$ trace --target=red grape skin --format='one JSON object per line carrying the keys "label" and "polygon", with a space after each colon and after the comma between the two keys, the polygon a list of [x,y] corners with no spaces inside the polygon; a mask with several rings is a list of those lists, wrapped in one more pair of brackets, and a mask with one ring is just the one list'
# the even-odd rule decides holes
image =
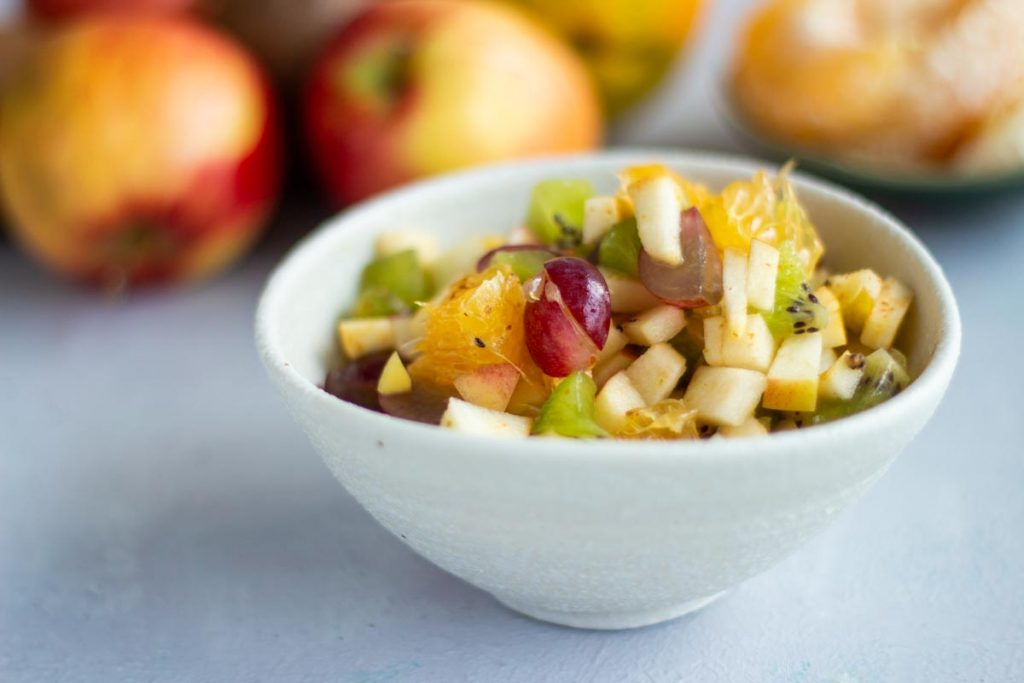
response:
{"label": "red grape skin", "polygon": [[611,314],[610,295],[607,284],[599,270],[583,259],[568,257],[562,257],[547,262],[544,268],[549,280],[557,286],[565,307],[599,350],[603,348],[606,342],[610,327]]}
{"label": "red grape skin", "polygon": [[716,304],[721,300],[723,292],[721,259],[715,247],[710,233],[699,211],[695,207],[683,211],[680,218],[680,236],[684,260],[681,264],[674,266],[661,263],[642,250],[639,259],[639,277],[649,291],[664,302],[683,308],[695,308]]}
{"label": "red grape skin", "polygon": [[530,292],[524,314],[524,322],[527,348],[534,362],[549,376],[564,377],[575,371],[590,368],[607,339],[611,320],[610,297],[606,283],[598,270],[588,262],[578,258],[561,257],[547,262],[542,273],[527,285]]}
{"label": "red grape skin", "polygon": [[593,343],[565,313],[562,305],[558,301],[542,300],[535,302],[529,302],[524,313],[525,337],[527,348],[532,358],[545,374],[554,377],[564,377],[576,370],[587,368],[595,362],[597,350]]}

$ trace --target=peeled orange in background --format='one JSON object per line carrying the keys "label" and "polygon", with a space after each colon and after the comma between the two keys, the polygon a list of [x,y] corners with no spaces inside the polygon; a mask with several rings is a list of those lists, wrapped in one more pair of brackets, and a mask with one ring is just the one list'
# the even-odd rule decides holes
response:
{"label": "peeled orange in background", "polygon": [[997,112],[1012,110],[1024,100],[1024,7],[1019,0],[772,0],[756,8],[739,39],[733,62],[732,95],[745,119],[771,137],[856,160],[882,162],[897,167],[924,168],[954,163],[963,149],[968,149]]}

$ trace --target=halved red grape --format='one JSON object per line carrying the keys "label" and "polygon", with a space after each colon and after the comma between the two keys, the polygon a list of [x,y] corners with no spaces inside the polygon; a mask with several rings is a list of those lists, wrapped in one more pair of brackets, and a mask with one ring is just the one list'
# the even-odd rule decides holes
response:
{"label": "halved red grape", "polygon": [[528,284],[528,297],[524,314],[525,339],[527,348],[534,362],[549,376],[563,377],[574,371],[586,369],[594,363],[597,353],[606,344],[611,318],[610,296],[607,285],[599,270],[583,259],[572,257],[559,257],[544,264],[543,271]]}
{"label": "halved red grape", "polygon": [[381,406],[378,400],[377,382],[392,351],[381,351],[366,355],[348,363],[343,368],[328,371],[323,387],[325,391],[341,399],[372,410],[381,411]]}
{"label": "halved red grape", "polygon": [[536,245],[506,245],[489,251],[480,258],[477,264],[477,271],[482,272],[493,265],[508,265],[522,282],[526,282],[538,273],[546,261],[559,256],[558,252]]}
{"label": "halved red grape", "polygon": [[723,291],[721,259],[715,247],[710,233],[699,211],[693,207],[682,212],[680,220],[680,236],[684,261],[676,267],[659,262],[645,251],[641,251],[639,259],[639,272],[641,280],[650,292],[663,301],[684,308],[695,308],[716,304],[721,300]]}
{"label": "halved red grape", "polygon": [[610,295],[607,284],[599,270],[584,259],[571,257],[560,257],[549,261],[544,265],[544,270],[550,282],[556,286],[567,310],[599,349],[603,348],[609,332],[611,316]]}

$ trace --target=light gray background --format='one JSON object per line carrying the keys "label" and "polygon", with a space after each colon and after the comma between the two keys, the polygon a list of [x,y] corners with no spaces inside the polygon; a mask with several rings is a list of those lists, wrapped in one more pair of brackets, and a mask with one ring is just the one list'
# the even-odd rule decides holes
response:
{"label": "light gray background", "polygon": [[[291,212],[252,258],[220,279],[195,289],[113,301],[55,282],[0,243],[0,680],[7,682],[238,681],[774,681],[797,683],[1024,681],[1024,452],[1022,448],[1024,197],[1019,193],[973,204],[901,203],[891,207],[918,231],[946,269],[961,303],[965,332],[963,360],[945,402],[932,422],[879,484],[832,527],[794,556],[696,615],[660,626],[622,633],[579,632],[529,621],[420,559],[378,526],[332,479],[274,394],[260,367],[251,342],[252,312],[261,283],[292,239],[314,221],[307,211]],[[665,90],[616,132],[616,141],[727,149],[733,146],[714,114],[709,95],[738,2],[718,1],[694,55],[676,71]]]}

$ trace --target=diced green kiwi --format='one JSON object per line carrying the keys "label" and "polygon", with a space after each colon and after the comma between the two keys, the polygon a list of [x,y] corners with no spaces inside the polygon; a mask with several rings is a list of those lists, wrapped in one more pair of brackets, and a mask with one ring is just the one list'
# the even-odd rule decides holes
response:
{"label": "diced green kiwi", "polygon": [[904,371],[905,374],[908,365],[908,361],[905,355],[899,350],[895,348],[889,348],[888,352],[891,356]]}
{"label": "diced green kiwi", "polygon": [[367,318],[391,316],[408,310],[410,308],[403,301],[393,294],[386,287],[372,286],[360,291],[355,303],[346,316],[350,318]]}
{"label": "diced green kiwi", "polygon": [[641,244],[635,218],[630,218],[615,225],[602,239],[599,246],[597,259],[600,266],[615,270],[634,278],[638,277],[638,266]]}
{"label": "diced green kiwi", "polygon": [[865,357],[855,354],[850,358],[857,362],[858,357],[862,358],[864,375],[852,398],[845,401],[834,400],[820,403],[816,412],[807,416],[805,424],[815,424],[829,421],[857,413],[875,406],[896,395],[910,384],[910,379],[904,364],[893,354],[884,349],[878,349]]}
{"label": "diced green kiwi", "polygon": [[431,296],[431,283],[429,275],[421,265],[416,251],[411,249],[374,259],[364,267],[360,281],[359,296],[352,312],[353,316],[364,317],[371,315],[390,315],[411,310],[420,302],[425,301]]}
{"label": "diced green kiwi", "polygon": [[864,380],[860,388],[867,386],[874,392],[883,396],[882,400],[896,394],[910,384],[910,378],[904,363],[900,359],[905,358],[902,353],[893,350],[877,349],[865,357],[864,372]]}
{"label": "diced green kiwi", "polygon": [[593,379],[584,372],[577,371],[569,375],[556,386],[542,407],[533,427],[533,433],[537,435],[554,435],[579,438],[607,436],[607,432],[598,425],[593,418],[596,387]]}
{"label": "diced green kiwi", "polygon": [[772,333],[777,339],[824,330],[828,323],[828,312],[813,293],[807,280],[805,266],[794,245],[789,242],[784,242],[778,246],[780,255],[773,310],[762,315]]}
{"label": "diced green kiwi", "polygon": [[592,185],[586,180],[547,180],[539,183],[534,187],[525,223],[542,243],[562,249],[573,249],[581,243],[584,214],[584,202],[594,194]]}
{"label": "diced green kiwi", "polygon": [[544,263],[552,258],[554,254],[550,251],[545,249],[526,249],[522,250],[505,250],[497,251],[491,259],[489,265],[508,265],[522,283],[527,283],[542,270]]}

